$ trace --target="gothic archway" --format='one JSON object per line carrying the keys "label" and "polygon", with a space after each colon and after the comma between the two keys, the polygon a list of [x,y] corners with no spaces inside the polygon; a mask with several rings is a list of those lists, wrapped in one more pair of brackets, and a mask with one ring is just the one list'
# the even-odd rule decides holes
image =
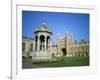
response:
{"label": "gothic archway", "polygon": [[47,46],[46,44],[47,49],[50,48],[50,36],[47,36]]}
{"label": "gothic archway", "polygon": [[67,49],[63,48],[62,49],[63,56],[66,56],[66,50]]}
{"label": "gothic archway", "polygon": [[35,46],[35,50],[37,50],[37,44],[38,36],[35,36],[35,44],[36,42]]}
{"label": "gothic archway", "polygon": [[44,50],[45,48],[45,42],[44,44],[45,40],[45,36],[43,35],[42,35],[40,37],[40,50]]}

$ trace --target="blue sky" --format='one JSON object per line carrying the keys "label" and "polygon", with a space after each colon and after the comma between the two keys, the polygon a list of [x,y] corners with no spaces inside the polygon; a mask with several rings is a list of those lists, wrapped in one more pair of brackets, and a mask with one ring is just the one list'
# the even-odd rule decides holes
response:
{"label": "blue sky", "polygon": [[57,34],[60,33],[62,35],[66,34],[65,33],[65,32],[69,32],[73,34],[74,39],[80,41],[81,39],[88,40],[89,40],[89,14],[77,13],[69,13],[53,12],[44,12],[28,11],[22,11],[22,36],[33,37],[34,37],[34,31],[35,27],[36,27],[40,26],[44,19],[48,27],[52,29],[52,34],[53,32],[52,38],[53,42],[56,42]]}

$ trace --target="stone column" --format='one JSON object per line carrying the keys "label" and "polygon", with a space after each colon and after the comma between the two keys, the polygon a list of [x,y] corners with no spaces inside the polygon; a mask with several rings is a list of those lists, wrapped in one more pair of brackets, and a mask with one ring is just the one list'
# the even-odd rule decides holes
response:
{"label": "stone column", "polygon": [[35,52],[36,40],[37,39],[34,39],[34,45],[33,49]]}
{"label": "stone column", "polygon": [[52,49],[52,43],[50,38],[50,52]]}
{"label": "stone column", "polygon": [[47,42],[47,36],[45,36],[45,51],[47,48],[46,49]]}
{"label": "stone column", "polygon": [[49,50],[50,44],[50,39],[48,39],[47,44],[47,50]]}
{"label": "stone column", "polygon": [[38,34],[38,45],[37,43],[38,47],[38,52],[40,49],[40,38],[39,40],[40,36]]}

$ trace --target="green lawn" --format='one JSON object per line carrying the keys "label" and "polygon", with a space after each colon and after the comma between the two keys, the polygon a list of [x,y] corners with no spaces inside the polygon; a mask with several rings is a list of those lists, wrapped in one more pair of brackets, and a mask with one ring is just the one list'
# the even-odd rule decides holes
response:
{"label": "green lawn", "polygon": [[[48,62],[37,62],[37,63],[32,63],[32,61],[29,60],[27,60],[27,62],[26,63],[29,63],[27,64],[28,65],[28,64],[31,65],[29,66],[30,68],[45,68],[45,67],[72,67],[72,66],[89,66],[89,57],[84,57],[83,55],[82,57],[63,57],[61,61],[48,61]],[[25,68],[25,65],[23,65],[23,68]],[[26,68],[28,68],[27,66]],[[24,62],[25,63],[25,62]],[[31,66],[31,67],[30,66]]]}

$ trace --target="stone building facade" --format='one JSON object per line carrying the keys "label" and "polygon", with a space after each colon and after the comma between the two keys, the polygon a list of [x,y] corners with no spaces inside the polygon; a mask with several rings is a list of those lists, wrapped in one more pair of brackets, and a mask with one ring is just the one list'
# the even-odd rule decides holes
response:
{"label": "stone building facade", "polygon": [[33,38],[23,37],[22,40],[22,56],[24,57],[28,57],[28,56],[32,57],[33,56],[29,53],[33,51],[34,41],[34,39]]}
{"label": "stone building facade", "polygon": [[74,40],[72,34],[67,32],[68,33],[65,33],[64,37],[63,37],[59,35],[57,38],[57,44],[52,44],[52,33],[51,29],[49,29],[45,22],[43,22],[40,27],[37,27],[34,32],[35,36],[34,38],[23,37],[22,40],[22,53],[23,57],[27,57],[29,56],[31,58],[36,60],[37,59],[51,59],[52,57],[63,56],[89,56],[89,42],[87,41],[82,40],[80,41],[79,42]]}
{"label": "stone building facade", "polygon": [[[89,41],[81,40],[82,41],[77,41],[73,39],[73,35],[70,33],[65,33],[64,37],[60,36],[58,36],[58,37],[57,41],[58,39],[57,44],[57,48],[56,46],[57,51],[57,55],[62,56],[89,56]],[[56,53],[55,52],[55,54],[56,54]]]}

